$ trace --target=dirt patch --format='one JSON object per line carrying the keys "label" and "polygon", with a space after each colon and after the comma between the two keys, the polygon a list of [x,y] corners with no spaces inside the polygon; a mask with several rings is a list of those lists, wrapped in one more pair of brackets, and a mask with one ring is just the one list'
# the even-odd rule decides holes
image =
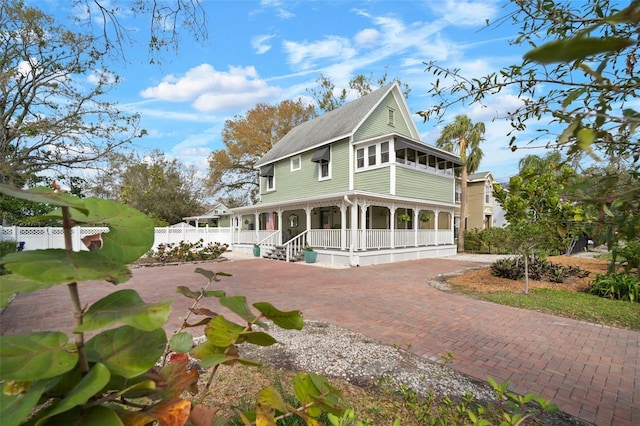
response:
{"label": "dirt patch", "polygon": [[[582,278],[574,277],[563,283],[555,283],[544,281],[539,281],[529,280],[529,288],[542,288],[561,289],[579,292],[584,291],[597,275],[606,273],[609,264],[608,260],[585,257],[565,256],[554,256],[548,258],[549,261],[559,265],[576,267],[589,272],[589,276]],[[467,288],[476,292],[485,293],[504,291],[511,291],[516,292],[524,290],[524,282],[501,278],[496,277],[492,275],[490,267],[484,267],[484,268],[473,270],[454,276],[445,277],[447,283],[453,286],[459,286]]]}

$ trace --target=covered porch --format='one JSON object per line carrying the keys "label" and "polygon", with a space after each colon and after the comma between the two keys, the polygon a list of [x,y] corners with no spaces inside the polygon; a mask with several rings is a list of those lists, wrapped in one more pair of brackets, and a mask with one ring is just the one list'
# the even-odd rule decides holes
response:
{"label": "covered porch", "polygon": [[286,249],[286,260],[293,260],[305,246],[311,246],[318,254],[318,261],[353,266],[452,255],[456,253],[453,229],[455,205],[419,202],[414,200],[385,198],[369,194],[354,193],[292,203],[281,203],[260,204],[233,210],[233,250],[250,252],[255,244],[260,246],[263,255],[276,246]]}

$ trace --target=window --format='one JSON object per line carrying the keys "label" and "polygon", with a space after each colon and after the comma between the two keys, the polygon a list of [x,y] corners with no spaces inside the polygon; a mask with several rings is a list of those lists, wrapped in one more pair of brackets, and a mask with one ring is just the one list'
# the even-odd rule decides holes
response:
{"label": "window", "polygon": [[436,170],[436,162],[437,160],[435,156],[431,155],[429,155],[428,162],[428,170],[435,172]]}
{"label": "window", "polygon": [[396,162],[400,164],[405,164],[405,151],[407,151],[403,148],[404,149],[400,149],[396,150]]}
{"label": "window", "polygon": [[261,170],[260,176],[265,178],[265,182],[266,188],[267,191],[271,191],[275,190],[274,168],[274,164],[270,164],[270,165],[263,167]]}
{"label": "window", "polygon": [[418,158],[418,168],[425,170],[427,169],[427,154],[421,153],[419,153]]}
{"label": "window", "polygon": [[406,164],[411,166],[415,166],[416,162],[416,151],[413,149],[407,149],[407,159]]}
{"label": "window", "polygon": [[330,169],[329,166],[329,161],[323,160],[319,163],[319,178],[322,179],[326,179],[330,177],[329,174]]}
{"label": "window", "polygon": [[318,164],[318,176],[319,180],[330,179],[330,164],[331,154],[330,145],[327,145],[318,149],[314,154],[311,161]]}
{"label": "window", "polygon": [[381,148],[381,158],[380,162],[383,163],[388,163],[389,161],[389,142],[384,142],[380,144]]}
{"label": "window", "polygon": [[376,150],[377,146],[376,145],[372,145],[368,147],[368,165],[371,166],[376,164]]}
{"label": "window", "polygon": [[291,171],[296,171],[301,169],[301,157],[300,155],[296,155],[298,156],[291,157],[290,161]]}
{"label": "window", "polygon": [[388,141],[363,147],[356,150],[356,168],[358,169],[375,166],[379,164],[389,163],[390,159],[390,155],[389,148],[390,144]]}
{"label": "window", "polygon": [[394,110],[390,108],[388,110],[388,125],[390,126],[394,126]]}
{"label": "window", "polygon": [[460,203],[461,201],[461,184],[457,182],[455,184],[455,201],[456,203]]}
{"label": "window", "polygon": [[365,166],[364,155],[364,148],[359,148],[358,150],[357,148],[357,153],[356,158],[357,156],[356,162],[357,160],[357,168],[362,168]]}
{"label": "window", "polygon": [[491,204],[492,187],[489,181],[485,182],[485,204]]}

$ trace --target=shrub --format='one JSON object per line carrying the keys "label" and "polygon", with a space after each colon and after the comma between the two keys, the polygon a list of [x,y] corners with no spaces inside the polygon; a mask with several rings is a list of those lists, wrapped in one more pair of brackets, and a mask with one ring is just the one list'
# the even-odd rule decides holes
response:
{"label": "shrub", "polygon": [[619,266],[624,268],[625,272],[629,272],[633,269],[639,270],[640,266],[640,241],[632,241],[623,246],[617,245],[613,248],[612,253],[614,261],[619,260]]}
{"label": "shrub", "polygon": [[157,250],[151,252],[150,257],[162,263],[177,262],[212,260],[219,258],[228,248],[228,244],[222,244],[217,242],[208,244],[204,246],[204,240],[200,239],[197,243],[192,243],[181,241],[177,244],[171,243],[159,245]]}
{"label": "shrub", "polygon": [[482,230],[476,229],[465,231],[465,251],[476,253],[499,254],[508,254],[510,252],[502,242],[505,241],[505,235],[508,231],[504,228],[491,228]]}
{"label": "shrub", "polygon": [[600,297],[635,302],[640,302],[640,278],[629,274],[613,273],[605,275],[598,274],[595,279],[590,285],[587,291],[591,294],[596,295]]}
{"label": "shrub", "polygon": [[[542,280],[557,283],[563,283],[567,279],[575,276],[581,278],[588,276],[589,272],[576,267],[557,265],[538,256],[535,256],[533,261],[529,263],[529,279],[536,280]],[[521,256],[498,260],[491,265],[491,271],[493,276],[515,280],[521,280],[525,277],[524,262]]]}

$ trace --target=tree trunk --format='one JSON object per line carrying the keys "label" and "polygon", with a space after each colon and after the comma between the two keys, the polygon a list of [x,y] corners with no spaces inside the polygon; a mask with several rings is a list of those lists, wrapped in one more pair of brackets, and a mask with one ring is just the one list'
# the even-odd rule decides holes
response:
{"label": "tree trunk", "polygon": [[466,165],[462,167],[461,176],[461,190],[460,213],[460,221],[459,228],[457,249],[458,253],[462,253],[465,251],[464,246],[464,234],[466,230],[467,226],[467,209],[468,211],[467,202],[467,169]]}

